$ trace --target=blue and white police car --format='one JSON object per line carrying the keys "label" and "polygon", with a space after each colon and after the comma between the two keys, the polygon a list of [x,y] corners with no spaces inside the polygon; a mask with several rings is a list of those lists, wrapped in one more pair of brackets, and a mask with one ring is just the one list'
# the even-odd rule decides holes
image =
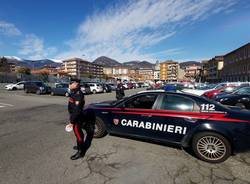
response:
{"label": "blue and white police car", "polygon": [[161,92],[162,91],[155,92],[151,91],[136,94],[118,101],[91,104],[84,110],[91,110],[95,115],[95,137],[104,137],[107,133],[139,138],[158,142],[175,144],[185,148],[190,147],[199,159],[212,163],[217,163],[225,161],[231,155],[235,153],[248,151],[250,144],[250,112],[242,111],[224,106],[216,102],[201,97],[183,93]]}

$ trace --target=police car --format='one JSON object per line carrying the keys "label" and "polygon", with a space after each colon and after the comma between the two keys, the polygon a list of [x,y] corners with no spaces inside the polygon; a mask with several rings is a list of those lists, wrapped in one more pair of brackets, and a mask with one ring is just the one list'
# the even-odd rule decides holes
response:
{"label": "police car", "polygon": [[153,91],[140,93],[115,102],[107,102],[92,104],[86,108],[92,110],[96,117],[95,122],[96,124],[95,137],[102,137],[109,133],[125,136],[140,138],[163,143],[173,143],[185,147],[190,147],[199,159],[212,163],[217,163],[225,161],[231,155],[237,152],[247,151],[250,146],[250,113],[230,108],[222,105],[214,101],[211,101],[203,97],[182,93],[160,92],[162,91],[154,92]]}

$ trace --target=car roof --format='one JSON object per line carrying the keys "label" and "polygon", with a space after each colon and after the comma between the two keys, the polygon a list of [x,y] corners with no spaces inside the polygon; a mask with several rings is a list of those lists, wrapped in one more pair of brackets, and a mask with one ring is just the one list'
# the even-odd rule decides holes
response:
{"label": "car roof", "polygon": [[137,93],[138,94],[147,94],[149,93],[153,94],[151,93],[158,94],[168,94],[175,95],[179,95],[192,98],[196,98],[203,99],[203,97],[197,95],[181,92],[169,92],[162,90],[150,90],[146,91],[142,91]]}

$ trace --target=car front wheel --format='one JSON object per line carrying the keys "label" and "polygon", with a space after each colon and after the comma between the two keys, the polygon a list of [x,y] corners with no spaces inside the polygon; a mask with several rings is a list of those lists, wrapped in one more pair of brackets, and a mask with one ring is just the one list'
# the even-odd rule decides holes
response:
{"label": "car front wheel", "polygon": [[37,95],[41,95],[41,91],[39,90],[37,90],[36,93]]}
{"label": "car front wheel", "polygon": [[192,146],[193,150],[197,157],[204,161],[212,163],[219,163],[224,161],[230,156],[232,151],[230,142],[223,136],[219,134],[212,132],[203,132],[195,135],[192,142]]}
{"label": "car front wheel", "polygon": [[103,120],[98,117],[96,117],[95,125],[94,136],[95,138],[99,138],[103,137],[107,134],[106,127],[103,121]]}

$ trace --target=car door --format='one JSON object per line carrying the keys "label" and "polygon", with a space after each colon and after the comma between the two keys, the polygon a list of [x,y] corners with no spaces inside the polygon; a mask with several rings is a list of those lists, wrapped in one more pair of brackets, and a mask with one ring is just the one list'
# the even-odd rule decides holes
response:
{"label": "car door", "polygon": [[55,95],[63,95],[62,92],[63,85],[61,84],[57,84],[55,88],[54,87],[54,91]]}
{"label": "car door", "polygon": [[154,139],[170,142],[179,143],[192,127],[197,126],[199,122],[198,115],[199,117],[200,108],[198,104],[192,99],[188,97],[176,94],[163,94],[160,98],[158,104],[154,113],[152,113],[152,117],[151,121],[155,124],[153,129],[151,129],[151,134]]}
{"label": "car door", "polygon": [[114,132],[121,134],[132,135],[136,136],[145,137],[150,136],[146,130],[145,127],[144,123],[150,121],[151,117],[151,115],[150,114],[155,107],[158,95],[159,94],[139,94],[137,95],[132,97],[117,106],[121,110],[112,111],[112,121],[111,131]]}
{"label": "car door", "polygon": [[20,82],[18,83],[17,83],[16,87],[17,85],[17,89],[24,89],[24,82]]}

